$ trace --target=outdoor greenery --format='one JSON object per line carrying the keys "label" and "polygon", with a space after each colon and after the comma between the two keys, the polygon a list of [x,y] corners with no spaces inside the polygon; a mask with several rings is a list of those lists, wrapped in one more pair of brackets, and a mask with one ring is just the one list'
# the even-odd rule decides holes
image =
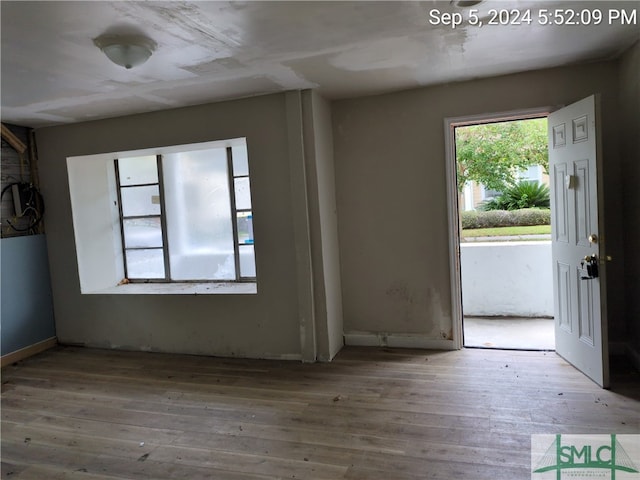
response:
{"label": "outdoor greenery", "polygon": [[536,225],[534,226],[523,226],[501,227],[461,230],[461,235],[462,239],[476,237],[496,237],[511,236],[534,235],[543,235],[550,234],[551,230],[551,225]]}
{"label": "outdoor greenery", "polygon": [[483,185],[490,190],[503,191],[514,182],[518,171],[534,165],[542,165],[545,171],[548,171],[547,130],[547,118],[502,122],[468,126],[455,128],[458,188],[461,193],[466,183],[473,181]]}
{"label": "outdoor greenery", "polygon": [[479,208],[486,211],[493,210],[515,210],[527,208],[550,208],[549,187],[535,181],[522,181],[509,186],[498,196],[481,204]]}
{"label": "outdoor greenery", "polygon": [[528,209],[514,210],[464,211],[460,213],[462,229],[470,229],[513,226],[542,225],[550,225],[550,210],[546,209],[530,208]]}

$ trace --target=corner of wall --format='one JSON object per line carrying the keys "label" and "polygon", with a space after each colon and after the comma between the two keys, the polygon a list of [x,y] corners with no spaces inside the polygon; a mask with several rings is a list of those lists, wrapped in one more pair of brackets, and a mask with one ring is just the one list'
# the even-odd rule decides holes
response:
{"label": "corner of wall", "polygon": [[305,97],[301,91],[292,91],[285,94],[287,118],[287,128],[289,148],[290,179],[293,214],[294,234],[296,249],[298,312],[302,358],[306,362],[314,362],[317,358],[316,312],[314,300],[313,261],[312,257],[310,216],[309,207],[310,202],[307,181],[307,168],[305,164],[305,125],[303,113],[303,104]]}
{"label": "corner of wall", "polygon": [[318,359],[324,361],[330,361],[343,346],[343,320],[337,216],[331,106],[316,90],[302,91],[303,108],[305,158],[309,199],[310,236],[313,267],[314,294],[316,323],[316,335]]}

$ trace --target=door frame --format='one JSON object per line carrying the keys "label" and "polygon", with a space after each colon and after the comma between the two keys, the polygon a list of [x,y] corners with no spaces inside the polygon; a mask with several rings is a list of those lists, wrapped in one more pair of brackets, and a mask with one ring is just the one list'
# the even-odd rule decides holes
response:
{"label": "door frame", "polygon": [[491,113],[468,115],[456,117],[448,117],[444,119],[447,196],[449,238],[449,254],[453,345],[454,349],[460,349],[464,347],[463,334],[463,318],[461,272],[460,250],[459,213],[457,182],[457,165],[455,151],[455,127],[497,122],[523,120],[544,117],[563,106],[543,107],[523,109]]}

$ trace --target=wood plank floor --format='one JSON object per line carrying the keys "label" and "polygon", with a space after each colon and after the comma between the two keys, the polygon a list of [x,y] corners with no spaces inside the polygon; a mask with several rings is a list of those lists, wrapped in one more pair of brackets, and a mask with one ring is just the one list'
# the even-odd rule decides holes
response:
{"label": "wood plank floor", "polygon": [[330,364],[308,364],[58,347],[2,370],[2,479],[69,479],[256,479],[438,479],[513,480],[530,478],[530,435],[536,433],[640,433],[640,384],[638,374],[622,365],[610,391],[602,390],[553,353],[464,349],[451,352],[346,347]]}

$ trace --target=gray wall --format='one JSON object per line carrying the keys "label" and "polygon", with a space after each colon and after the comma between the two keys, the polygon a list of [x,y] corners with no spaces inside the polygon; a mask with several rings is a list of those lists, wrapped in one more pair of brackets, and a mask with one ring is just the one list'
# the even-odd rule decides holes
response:
{"label": "gray wall", "polygon": [[[304,177],[291,178],[297,170],[291,167],[303,162],[300,138],[291,132],[300,128],[301,117],[291,114],[286,93],[221,103],[42,129],[37,131],[42,187],[47,205],[48,244],[58,338],[61,343],[80,344],[93,346],[232,356],[287,358],[302,358],[300,331],[302,322],[298,287],[307,280],[298,277],[294,227],[299,220],[293,212],[295,186],[304,183]],[[246,136],[249,150],[257,260],[258,295],[80,295],[66,166],[66,157],[217,140]]]}
{"label": "gray wall", "polygon": [[594,93],[601,93],[602,101],[605,166],[604,176],[605,212],[608,252],[616,260],[607,266],[610,340],[624,340],[626,327],[623,315],[624,290],[621,201],[620,190],[620,160],[618,148],[618,66],[616,61],[519,74],[364,98],[337,101],[332,104],[333,111],[337,198],[345,332],[363,332],[416,333],[435,339],[451,337],[452,324],[443,119],[450,117],[568,104]]}
{"label": "gray wall", "polygon": [[[330,106],[313,92],[294,92],[38,130],[43,188],[48,210],[48,244],[58,336],[62,343],[235,356],[319,359],[329,358],[341,347],[341,332],[418,334],[433,339],[451,338],[452,330],[443,118],[567,104],[594,93],[602,94],[605,214],[607,251],[615,260],[607,265],[610,341],[626,340],[628,323],[623,317],[625,295],[630,305],[635,290],[625,286],[621,173],[625,167],[625,216],[637,216],[638,194],[627,168],[637,177],[637,134],[625,144],[624,166],[619,149],[618,114],[622,103],[637,101],[637,47],[624,60],[526,73],[363,98],[335,101]],[[79,295],[65,157],[230,138],[246,135],[250,153],[258,275],[258,296],[211,295],[194,297],[175,295]],[[628,105],[626,137],[632,134],[638,111]],[[637,292],[636,269],[627,274]],[[331,194],[335,166],[335,207]],[[628,246],[638,236],[626,235]]]}
{"label": "gray wall", "polygon": [[626,313],[629,327],[629,337],[639,366],[640,364],[640,304],[638,300],[640,293],[640,258],[637,253],[639,244],[640,232],[640,76],[640,43],[636,43],[632,48],[627,51],[620,61],[620,88],[621,120],[616,124],[621,127],[623,135],[621,160],[623,172],[623,198],[622,209],[624,220],[624,236],[626,256],[625,271]]}
{"label": "gray wall", "polygon": [[0,320],[1,355],[5,355],[31,345],[56,336],[54,320],[47,257],[45,235],[31,235],[9,238],[2,238],[1,243],[1,307]]}

